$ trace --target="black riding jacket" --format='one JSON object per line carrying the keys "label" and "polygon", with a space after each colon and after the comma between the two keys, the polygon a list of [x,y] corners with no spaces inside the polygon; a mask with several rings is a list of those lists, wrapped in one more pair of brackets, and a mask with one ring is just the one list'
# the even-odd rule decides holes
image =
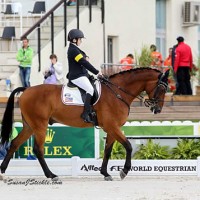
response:
{"label": "black riding jacket", "polygon": [[70,43],[67,54],[68,54],[69,74],[68,72],[67,78],[70,80],[72,80],[78,78],[82,76],[87,76],[88,78],[88,70],[94,74],[96,75],[100,72],[86,60],[86,54],[75,45],[71,43]]}

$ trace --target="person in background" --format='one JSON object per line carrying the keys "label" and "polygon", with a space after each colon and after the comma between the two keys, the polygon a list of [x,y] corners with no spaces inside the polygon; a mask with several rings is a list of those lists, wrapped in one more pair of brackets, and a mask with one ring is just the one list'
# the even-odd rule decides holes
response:
{"label": "person in background", "polygon": [[30,78],[31,68],[33,56],[33,50],[29,45],[29,40],[27,38],[23,38],[22,41],[23,46],[19,49],[17,53],[16,58],[19,63],[20,76],[23,88],[24,87],[30,87]]}
{"label": "person in background", "polygon": [[190,80],[190,72],[192,69],[193,65],[193,61],[192,52],[190,46],[184,43],[184,38],[181,36],[177,37],[178,45],[176,48],[176,53],[174,65],[174,71],[176,75],[178,84],[178,87],[175,94],[178,95],[192,95],[192,90]]}
{"label": "person in background", "polygon": [[150,46],[151,56],[153,60],[151,64],[151,66],[156,67],[158,67],[161,71],[162,69],[162,62],[163,64],[162,55],[160,52],[156,51],[157,49],[156,45],[153,44]]}
{"label": "person in background", "polygon": [[174,69],[175,58],[176,54],[176,47],[179,45],[177,44],[173,46],[172,49],[172,58],[171,56],[172,68]]}
{"label": "person in background", "polygon": [[45,81],[44,79],[44,84],[62,84],[64,83],[63,72],[63,67],[62,63],[58,62],[58,59],[56,55],[55,54],[51,54],[49,58],[50,58],[51,63],[49,67],[45,70],[44,75]]}
{"label": "person in background", "polygon": [[164,63],[165,71],[171,67],[172,67],[172,48],[169,48],[169,53],[168,57],[164,60]]}
{"label": "person in background", "polygon": [[18,134],[18,132],[16,128],[14,126],[12,129],[11,139],[10,137],[9,142],[6,142],[4,145],[0,143],[0,160],[3,160],[4,159],[6,155],[8,150],[9,150],[11,142],[12,142],[12,140],[16,138]]}
{"label": "person in background", "polygon": [[94,89],[92,85],[89,80],[89,75],[88,70],[99,77],[102,77],[102,73],[98,70],[92,65],[90,63],[87,59],[88,56],[85,53],[85,52],[80,49],[80,46],[82,42],[82,38],[84,38],[84,35],[82,31],[78,29],[73,29],[69,31],[68,36],[68,41],[70,42],[67,54],[68,55],[69,73],[67,74],[67,78],[74,84],[85,91],[86,93],[86,98],[84,104],[84,109],[82,115],[81,113],[81,118],[86,122],[90,123],[94,123],[93,122],[91,114],[92,110],[91,103],[91,99],[93,95],[94,91]]}
{"label": "person in background", "polygon": [[170,70],[170,74],[171,74],[174,76],[171,76],[168,78],[169,88],[171,92],[175,92],[176,88],[176,83],[174,75],[174,70],[173,71],[172,64],[172,49],[174,48],[169,48],[169,53],[168,57],[164,60],[164,72],[167,72],[165,71]]}
{"label": "person in background", "polygon": [[172,70],[173,74],[173,75],[175,82],[176,93],[177,91],[178,93],[178,84],[176,75],[174,71],[174,67],[176,52],[176,47],[179,45],[177,44],[173,46],[172,49],[172,55],[171,60],[173,72]]}
{"label": "person in background", "polygon": [[128,54],[126,57],[120,60],[120,64],[124,65],[122,66],[120,66],[120,71],[129,70],[133,68],[133,66],[129,66],[134,64],[134,58],[133,54]]}

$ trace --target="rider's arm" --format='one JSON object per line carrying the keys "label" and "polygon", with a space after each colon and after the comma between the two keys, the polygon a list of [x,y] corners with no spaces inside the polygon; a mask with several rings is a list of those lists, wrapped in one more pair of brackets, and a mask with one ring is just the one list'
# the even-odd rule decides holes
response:
{"label": "rider's arm", "polygon": [[99,70],[98,70],[92,65],[83,57],[79,59],[77,59],[77,61],[78,63],[83,66],[91,72],[95,74],[96,76],[99,72]]}
{"label": "rider's arm", "polygon": [[88,70],[96,75],[99,73],[99,70],[98,70],[92,65],[87,61],[84,55],[84,51],[83,53],[77,49],[74,49],[73,52],[74,56],[74,60],[78,63],[79,63],[80,66],[84,67]]}

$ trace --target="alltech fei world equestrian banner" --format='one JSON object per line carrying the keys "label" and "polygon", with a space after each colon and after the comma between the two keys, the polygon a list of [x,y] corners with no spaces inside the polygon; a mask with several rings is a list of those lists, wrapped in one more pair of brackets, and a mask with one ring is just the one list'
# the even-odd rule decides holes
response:
{"label": "alltech fei world equestrian banner", "polygon": [[[63,126],[49,126],[46,132],[46,136],[45,140],[44,151],[45,158],[70,158],[74,156],[78,156],[81,158],[94,158],[95,156],[95,149],[94,128],[78,128]],[[15,157],[18,158],[26,158],[32,156],[34,156],[33,150],[34,142],[34,137],[32,137],[20,147],[20,149],[15,153]],[[15,126],[18,132],[20,132],[22,128],[22,126]]]}

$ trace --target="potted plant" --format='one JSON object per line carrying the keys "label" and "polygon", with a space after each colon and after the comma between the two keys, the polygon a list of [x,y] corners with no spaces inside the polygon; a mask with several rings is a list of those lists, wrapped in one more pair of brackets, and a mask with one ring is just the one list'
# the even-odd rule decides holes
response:
{"label": "potted plant", "polygon": [[141,52],[139,56],[137,52],[135,52],[135,57],[137,62],[135,62],[139,64],[139,67],[150,67],[151,63],[152,63],[153,59],[151,56],[151,52],[149,47],[147,45],[143,45],[141,49]]}
{"label": "potted plant", "polygon": [[172,149],[171,152],[171,158],[169,159],[197,159],[198,156],[200,156],[200,142],[198,140],[190,139],[181,139],[177,141],[177,146]]}
{"label": "potted plant", "polygon": [[133,157],[133,159],[168,159],[170,156],[169,150],[169,146],[161,146],[160,144],[156,143],[153,142],[152,139],[149,139],[146,145],[141,144],[139,147],[138,151],[136,151]]}

